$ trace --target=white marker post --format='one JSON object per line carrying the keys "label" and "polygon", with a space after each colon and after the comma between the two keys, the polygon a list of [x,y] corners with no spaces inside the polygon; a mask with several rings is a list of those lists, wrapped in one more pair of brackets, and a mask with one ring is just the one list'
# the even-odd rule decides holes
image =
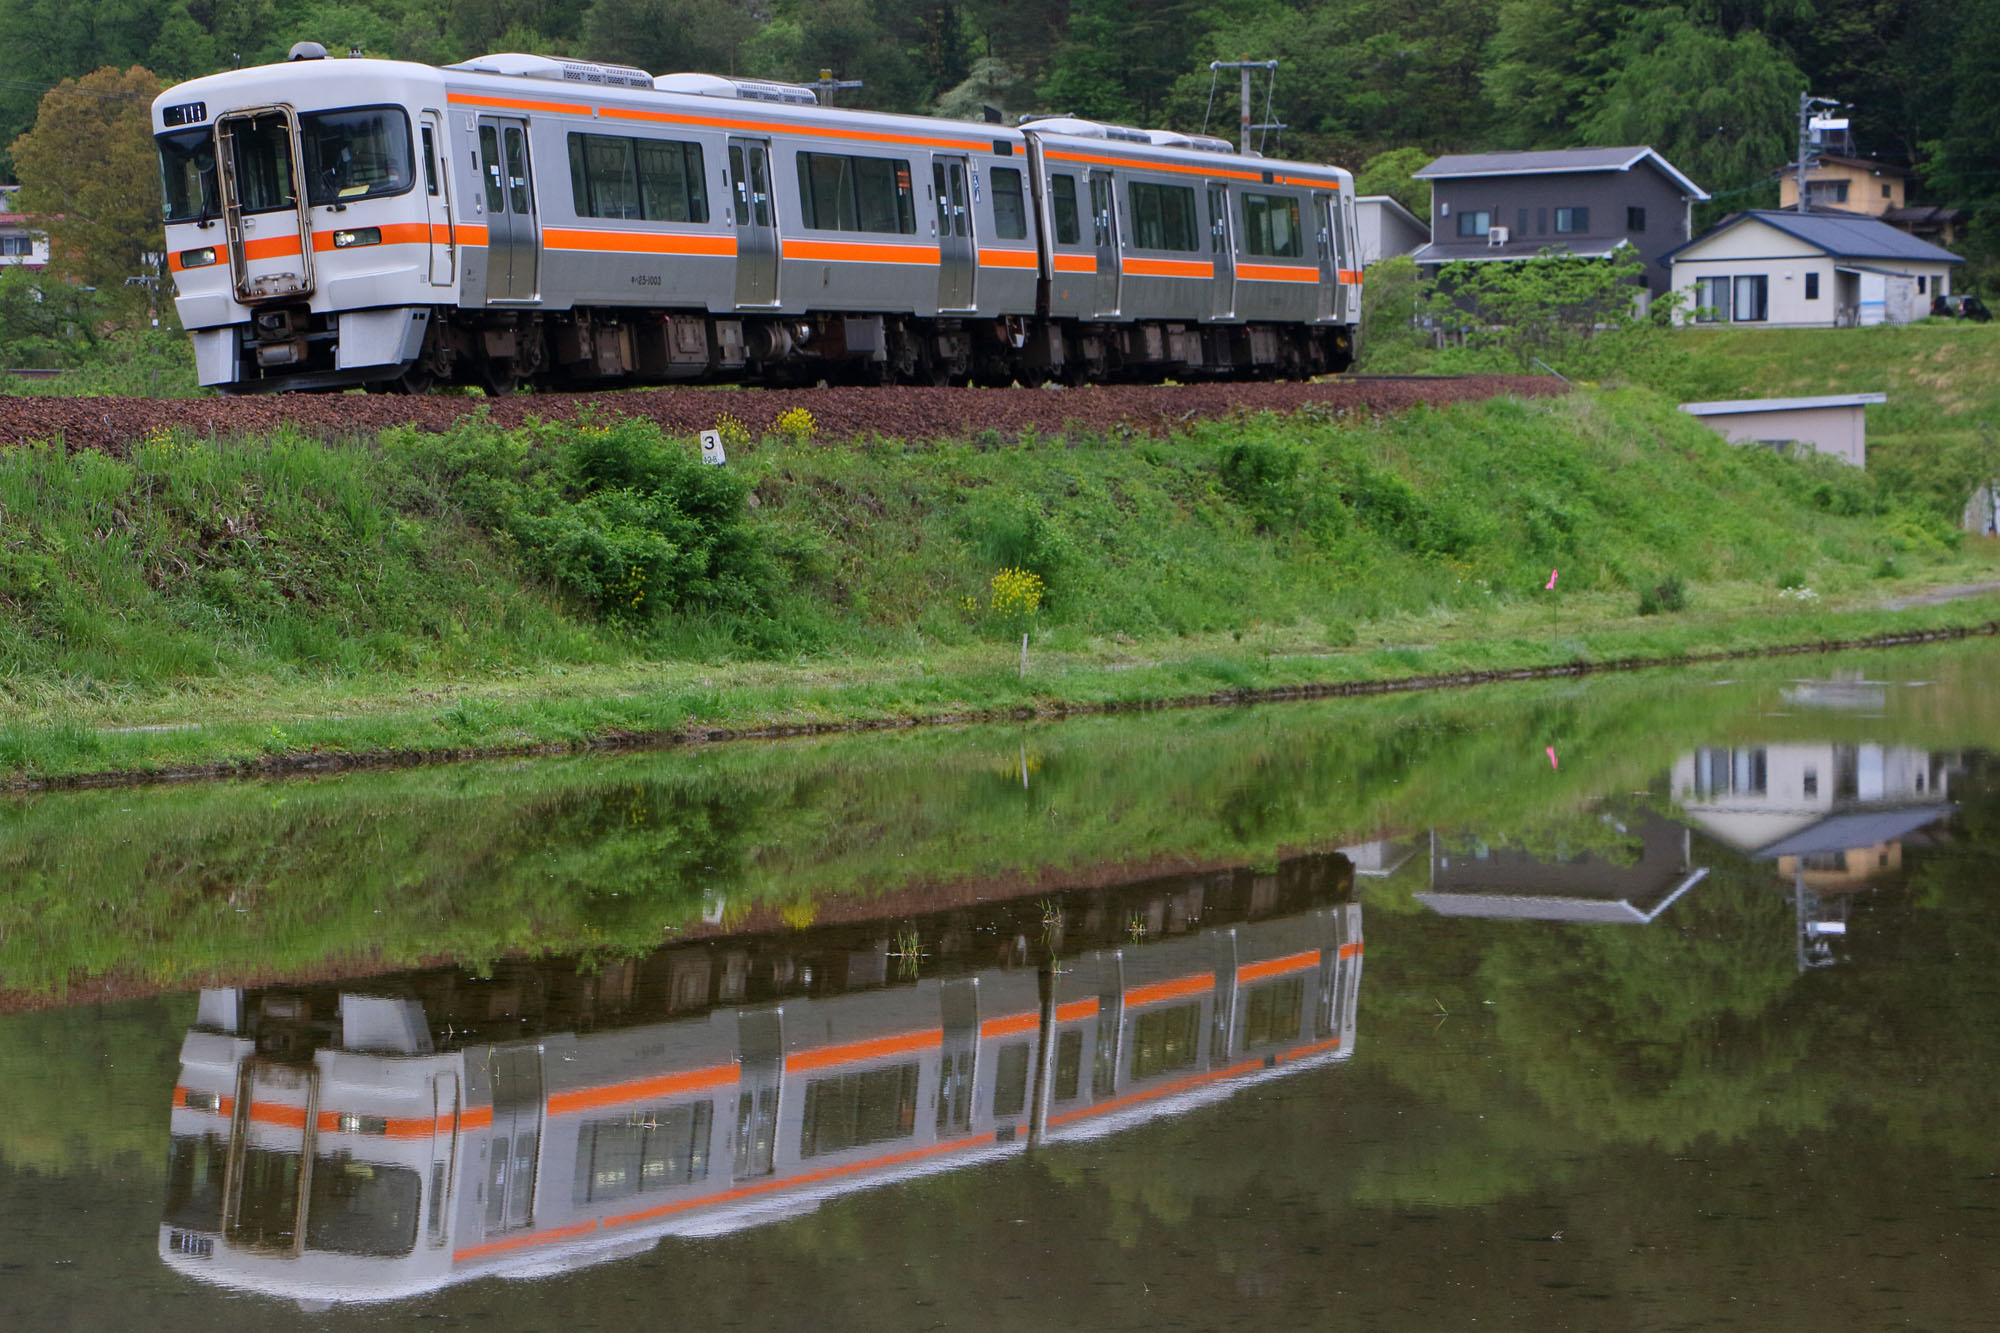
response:
{"label": "white marker post", "polygon": [[727,463],[720,430],[709,429],[699,432],[703,464],[720,465]]}

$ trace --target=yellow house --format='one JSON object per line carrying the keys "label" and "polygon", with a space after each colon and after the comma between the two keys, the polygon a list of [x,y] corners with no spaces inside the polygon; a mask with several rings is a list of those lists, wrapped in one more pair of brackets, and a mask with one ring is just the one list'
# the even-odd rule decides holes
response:
{"label": "yellow house", "polygon": [[[1809,205],[1837,209],[1879,217],[1906,204],[1907,169],[1869,159],[1824,154],[1808,167],[1805,177]],[[1780,178],[1780,208],[1793,209],[1799,200],[1796,167],[1788,167]]]}

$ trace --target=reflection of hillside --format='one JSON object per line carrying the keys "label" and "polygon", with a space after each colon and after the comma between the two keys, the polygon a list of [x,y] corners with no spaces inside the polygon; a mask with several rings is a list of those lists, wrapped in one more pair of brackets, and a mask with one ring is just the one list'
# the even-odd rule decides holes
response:
{"label": "reflection of hillside", "polygon": [[585,976],[574,965],[514,963],[483,979],[455,971],[399,974],[364,986],[205,991],[173,1095],[169,1181],[159,1249],[167,1264],[201,1279],[309,1301],[390,1300],[485,1274],[549,1274],[643,1250],[665,1235],[711,1235],[796,1216],[831,1196],[1070,1138],[1110,1133],[1352,1052],[1362,942],[1347,861],[1311,856],[1269,872],[1212,872],[959,909],[893,927],[878,922],[681,945]]}

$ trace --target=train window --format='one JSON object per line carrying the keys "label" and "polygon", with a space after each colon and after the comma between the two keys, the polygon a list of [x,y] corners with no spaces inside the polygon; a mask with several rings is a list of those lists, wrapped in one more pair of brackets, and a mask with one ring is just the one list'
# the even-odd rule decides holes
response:
{"label": "train window", "polygon": [[157,136],[157,145],[162,177],[165,222],[196,221],[214,217],[219,213],[213,136],[207,128]]}
{"label": "train window", "polygon": [[1080,243],[1080,229],[1075,178],[1068,174],[1054,174],[1049,177],[1051,206],[1057,244],[1072,245]]}
{"label": "train window", "polygon": [[580,1129],[572,1200],[579,1205],[685,1185],[707,1178],[713,1116],[712,1103],[698,1103],[638,1112],[626,1117],[589,1123]]}
{"label": "train window", "polygon": [[701,146],[685,142],[573,133],[568,136],[573,200],[577,216],[638,220],[705,223],[709,220]]}
{"label": "train window", "polygon": [[1072,1029],[1060,1034],[1058,1038],[1054,1098],[1059,1102],[1076,1098],[1079,1088],[1082,1059],[1083,1034],[1080,1030]]}
{"label": "train window", "polygon": [[1243,241],[1245,251],[1251,255],[1295,258],[1303,256],[1304,250],[1299,205],[1295,198],[1258,193],[1244,192],[1243,197]]}
{"label": "train window", "polygon": [[1169,1071],[1191,1067],[1196,1061],[1200,1007],[1199,1003],[1146,1011],[1134,1023],[1132,1078],[1143,1079]]}
{"label": "train window", "polygon": [[915,205],[909,165],[907,160],[801,152],[797,156],[803,224],[809,229],[856,231],[896,234],[916,234]]}
{"label": "train window", "polygon": [[770,206],[771,187],[767,174],[767,151],[762,145],[752,145],[748,154],[750,173],[749,179],[752,203],[756,225],[761,228],[772,226]]}
{"label": "train window", "polygon": [[1128,195],[1132,214],[1133,244],[1141,248],[1160,250],[1193,251],[1198,249],[1195,193],[1192,188],[1135,181],[1128,185]]}
{"label": "train window", "polygon": [[479,128],[480,152],[488,213],[499,214],[505,212],[505,199],[502,187],[498,135],[497,128],[482,123]]}
{"label": "train window", "polygon": [[634,141],[643,214],[647,220],[678,222],[707,223],[708,215],[701,147],[696,143],[640,139]]}
{"label": "train window", "polygon": [[238,202],[246,214],[294,207],[294,194],[290,135],[284,117],[269,113],[235,125],[232,129]]}
{"label": "train window", "polygon": [[800,1156],[811,1157],[914,1135],[919,1065],[913,1062],[898,1066],[819,1080],[806,1087]]}
{"label": "train window", "polygon": [[424,126],[421,131],[423,150],[423,160],[427,194],[435,198],[439,193],[439,186],[433,130],[430,126]]}
{"label": "train window", "polygon": [[529,189],[527,151],[524,131],[517,127],[509,126],[504,129],[504,141],[506,148],[506,166],[511,210],[517,215],[528,216],[532,211]]}
{"label": "train window", "polygon": [[728,149],[731,168],[731,176],[735,184],[734,219],[737,226],[748,226],[749,216],[746,169],[744,154],[741,147],[732,144]]}
{"label": "train window", "polygon": [[574,204],[578,216],[621,219],[638,219],[641,215],[635,160],[630,139],[613,136],[586,134],[571,134],[568,139]]}
{"label": "train window", "polygon": [[992,1111],[995,1117],[1018,1116],[1024,1110],[1028,1083],[1029,1057],[1029,1044],[1025,1041],[1010,1044],[1000,1049],[997,1056]]}
{"label": "train window", "polygon": [[1250,1047],[1296,1039],[1299,1035],[1304,993],[1303,978],[1296,977],[1251,989],[1247,997],[1244,1045]]}
{"label": "train window", "polygon": [[228,1144],[216,1134],[199,1136],[175,1136],[171,1139],[164,1219],[170,1226],[193,1231],[215,1232],[221,1230]]}
{"label": "train window", "polygon": [[322,205],[404,193],[414,184],[408,116],[399,108],[383,107],[302,115],[299,119],[310,203]]}

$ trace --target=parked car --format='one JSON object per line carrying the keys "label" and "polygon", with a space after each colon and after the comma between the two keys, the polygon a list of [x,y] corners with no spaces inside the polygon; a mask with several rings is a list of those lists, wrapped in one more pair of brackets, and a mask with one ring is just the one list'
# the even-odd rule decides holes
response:
{"label": "parked car", "polygon": [[1979,322],[1988,322],[1992,317],[1991,312],[1981,299],[1974,295],[1962,294],[1947,295],[1934,298],[1930,312],[1931,316],[1969,319]]}

